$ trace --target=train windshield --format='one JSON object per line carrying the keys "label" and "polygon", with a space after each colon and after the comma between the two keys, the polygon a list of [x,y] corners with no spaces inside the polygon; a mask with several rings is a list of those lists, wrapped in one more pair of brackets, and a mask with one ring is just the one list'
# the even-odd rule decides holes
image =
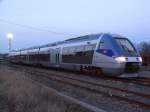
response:
{"label": "train windshield", "polygon": [[121,47],[125,53],[131,56],[137,56],[137,53],[135,48],[129,40],[125,38],[116,38],[116,39],[118,43]]}

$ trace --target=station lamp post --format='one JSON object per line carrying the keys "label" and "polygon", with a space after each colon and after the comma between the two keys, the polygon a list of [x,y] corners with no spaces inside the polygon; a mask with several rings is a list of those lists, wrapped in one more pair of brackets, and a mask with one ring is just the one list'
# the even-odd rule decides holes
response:
{"label": "station lamp post", "polygon": [[6,36],[8,40],[8,44],[9,52],[11,51],[12,44],[12,40],[14,36],[12,32],[11,34],[10,32],[6,34]]}

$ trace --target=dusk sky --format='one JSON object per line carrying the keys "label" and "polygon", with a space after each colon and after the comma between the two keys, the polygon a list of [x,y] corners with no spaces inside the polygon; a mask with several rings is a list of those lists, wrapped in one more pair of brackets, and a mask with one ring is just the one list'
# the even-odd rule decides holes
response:
{"label": "dusk sky", "polygon": [[0,52],[8,52],[8,41],[6,37],[7,32],[11,32],[14,34],[14,38],[12,42],[12,49],[17,49],[30,47],[32,46],[45,44],[70,38],[83,35],[99,33],[105,33],[109,32],[112,33],[116,33],[127,37],[133,42],[138,43],[142,41],[150,41],[150,0],[0,0]]}

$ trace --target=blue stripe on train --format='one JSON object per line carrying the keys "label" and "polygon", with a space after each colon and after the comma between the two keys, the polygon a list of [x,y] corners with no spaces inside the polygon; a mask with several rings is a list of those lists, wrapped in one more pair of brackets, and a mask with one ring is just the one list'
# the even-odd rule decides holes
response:
{"label": "blue stripe on train", "polygon": [[112,50],[108,49],[97,49],[96,52],[97,52],[110,57],[114,56],[114,54]]}

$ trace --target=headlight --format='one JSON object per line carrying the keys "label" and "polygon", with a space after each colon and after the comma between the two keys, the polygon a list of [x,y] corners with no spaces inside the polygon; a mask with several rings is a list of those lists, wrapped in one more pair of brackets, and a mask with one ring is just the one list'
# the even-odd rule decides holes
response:
{"label": "headlight", "polygon": [[140,57],[139,56],[139,61],[142,62],[142,58]]}
{"label": "headlight", "polygon": [[126,62],[126,57],[119,57],[115,58],[116,61],[121,62]]}

